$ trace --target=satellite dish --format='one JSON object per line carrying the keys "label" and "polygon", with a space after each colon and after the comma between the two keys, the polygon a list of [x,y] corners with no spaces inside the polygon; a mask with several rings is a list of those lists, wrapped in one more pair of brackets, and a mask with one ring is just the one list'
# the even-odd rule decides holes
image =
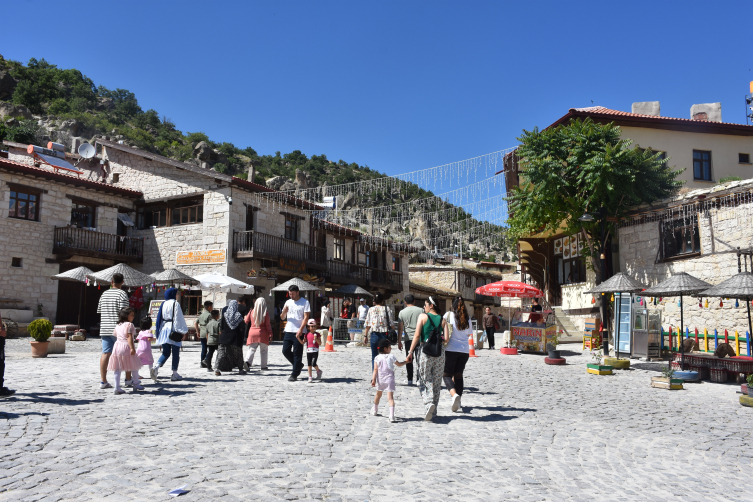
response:
{"label": "satellite dish", "polygon": [[89,159],[94,157],[96,153],[96,149],[90,143],[84,143],[79,146],[78,151],[79,155],[85,159]]}

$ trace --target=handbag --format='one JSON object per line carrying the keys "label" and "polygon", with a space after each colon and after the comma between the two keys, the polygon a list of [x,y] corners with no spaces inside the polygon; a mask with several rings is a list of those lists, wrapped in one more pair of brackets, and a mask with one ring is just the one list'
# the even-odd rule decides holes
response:
{"label": "handbag", "polygon": [[429,338],[421,347],[423,353],[428,356],[433,357],[439,357],[442,353],[443,347],[442,343],[444,338],[441,335],[441,329],[435,325],[430,315],[427,314],[428,319],[432,327]]}
{"label": "handbag", "polygon": [[398,341],[398,334],[396,330],[392,326],[389,316],[389,311],[385,305],[385,309],[387,321],[387,329],[386,336],[389,341],[391,345],[397,345]]}
{"label": "handbag", "polygon": [[171,332],[168,337],[172,341],[177,342],[181,342],[183,338],[183,333],[178,332],[174,330],[175,322],[174,323],[175,315],[175,306],[177,302],[174,300],[171,322]]}

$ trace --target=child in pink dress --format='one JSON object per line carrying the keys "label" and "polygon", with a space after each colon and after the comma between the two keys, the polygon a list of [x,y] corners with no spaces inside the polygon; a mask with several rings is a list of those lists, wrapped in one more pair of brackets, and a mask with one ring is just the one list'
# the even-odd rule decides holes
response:
{"label": "child in pink dress", "polygon": [[134,391],[139,390],[144,390],[144,387],[140,385],[140,380],[138,371],[143,364],[137,355],[133,340],[135,332],[135,328],[132,322],[135,316],[135,309],[128,307],[120,310],[119,315],[119,322],[114,331],[116,339],[109,362],[108,369],[114,371],[116,386],[114,392],[116,395],[126,393],[121,389],[120,382],[121,372],[126,371],[132,372],[133,385]]}
{"label": "child in pink dress", "polygon": [[401,366],[406,365],[405,361],[401,362],[396,360],[395,356],[391,354],[391,346],[388,339],[382,337],[377,344],[377,348],[379,353],[374,360],[374,367],[371,385],[377,389],[371,414],[376,416],[378,412],[378,407],[383,391],[387,391],[388,399],[390,410],[389,417],[391,422],[397,422],[394,413],[395,404],[394,399],[395,384],[394,365]]}
{"label": "child in pink dress", "polygon": [[138,346],[136,349],[136,353],[143,365],[149,367],[153,366],[154,363],[153,358],[151,344],[150,340],[155,340],[156,338],[152,332],[151,334],[152,321],[151,317],[147,316],[141,320],[140,327],[141,330],[136,339],[138,340]]}

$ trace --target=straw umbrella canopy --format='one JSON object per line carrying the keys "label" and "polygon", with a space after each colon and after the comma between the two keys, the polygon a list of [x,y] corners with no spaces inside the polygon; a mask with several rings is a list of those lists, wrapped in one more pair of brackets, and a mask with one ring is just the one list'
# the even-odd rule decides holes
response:
{"label": "straw umbrella canopy", "polygon": [[335,294],[341,294],[345,296],[361,297],[366,296],[372,297],[373,295],[364,289],[359,286],[355,285],[346,285],[332,292]]}
{"label": "straw umbrella canopy", "polygon": [[699,293],[697,296],[710,297],[731,298],[745,300],[746,304],[749,326],[749,332],[753,337],[753,323],[751,323],[750,303],[753,298],[753,274],[747,271],[739,273],[716,286],[710,288]]}
{"label": "straw umbrella canopy", "polygon": [[53,280],[59,280],[77,282],[82,283],[79,304],[80,306],[78,314],[77,323],[80,329],[81,307],[85,308],[85,289],[84,285],[87,280],[87,275],[93,274],[93,271],[86,267],[81,266],[73,269],[50,277]]}
{"label": "straw umbrella canopy", "polygon": [[[707,289],[712,286],[708,283],[684,272],[673,275],[667,279],[652,287],[645,290],[642,295],[652,297],[675,296],[680,296],[680,332],[684,332],[683,301],[683,295],[692,295]],[[680,345],[681,357],[681,369],[684,370],[684,350],[682,342]]]}
{"label": "straw umbrella canopy", "polygon": [[[621,272],[616,274],[609,279],[596,286],[589,291],[584,292],[584,294],[594,294],[598,293],[603,295],[609,293],[638,293],[645,289],[645,286]],[[620,334],[619,323],[621,312],[621,302],[617,302],[617,313],[616,317],[617,321],[615,347],[616,356],[619,360],[619,348]],[[608,350],[608,341],[605,344]]]}
{"label": "straw umbrella canopy", "polygon": [[124,278],[124,282],[123,286],[130,288],[144,286],[152,284],[155,279],[151,276],[140,272],[125,264],[119,264],[96,273],[88,274],[87,276],[90,280],[94,280],[100,283],[110,283],[114,274],[118,273],[122,274]]}
{"label": "straw umbrella canopy", "polygon": [[321,289],[299,278],[293,278],[271,289],[271,292],[286,292],[291,285],[297,285],[300,291],[321,291]]}
{"label": "straw umbrella canopy", "polygon": [[150,275],[154,278],[154,284],[165,285],[184,284],[194,286],[199,284],[199,281],[192,277],[176,269],[170,269],[160,272],[156,272]]}

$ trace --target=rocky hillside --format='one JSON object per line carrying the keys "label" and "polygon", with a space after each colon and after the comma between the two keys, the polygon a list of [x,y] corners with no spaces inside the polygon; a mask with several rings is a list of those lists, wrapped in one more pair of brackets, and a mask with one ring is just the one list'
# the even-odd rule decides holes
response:
{"label": "rocky hillside", "polygon": [[[26,65],[0,57],[0,139],[24,143],[44,144],[51,140],[70,146],[76,137],[89,142],[101,137],[206,168],[247,179],[249,168],[253,166],[255,174],[254,181],[281,190],[321,187],[377,178],[386,176],[368,166],[342,160],[333,161],[322,155],[308,156],[298,150],[286,154],[260,155],[251,147],[241,148],[231,143],[213,141],[203,132],[183,132],[167,117],[153,109],[143,110],[132,92],[121,88],[111,89],[96,84],[76,69],[62,69],[44,60],[30,59]],[[342,207],[366,208],[395,202],[383,194],[375,193],[363,198],[347,197]],[[432,193],[412,184],[406,184],[400,196],[401,202],[430,197]],[[497,247],[490,253],[501,254],[506,250]],[[482,250],[478,250],[479,257],[485,257]],[[457,219],[467,218],[461,213]]]}

